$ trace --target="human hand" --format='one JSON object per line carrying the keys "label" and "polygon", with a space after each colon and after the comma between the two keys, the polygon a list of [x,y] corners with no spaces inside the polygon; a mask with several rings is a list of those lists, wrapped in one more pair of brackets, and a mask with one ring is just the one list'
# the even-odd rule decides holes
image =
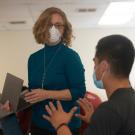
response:
{"label": "human hand", "polygon": [[75,114],[76,117],[78,117],[84,121],[84,122],[89,123],[90,121],[90,119],[94,111],[92,104],[89,103],[86,98],[83,99],[81,98],[77,101],[80,106],[83,110],[84,111],[84,115],[80,114]]}
{"label": "human hand", "polygon": [[8,99],[4,104],[1,104],[0,102],[0,110],[7,112],[10,112],[11,110],[10,104]]}
{"label": "human hand", "polygon": [[22,90],[21,95],[24,95],[30,91],[27,89],[23,91]]}
{"label": "human hand", "polygon": [[43,118],[47,120],[52,124],[55,129],[57,129],[59,126],[60,125],[63,123],[68,124],[70,121],[73,115],[77,109],[77,107],[73,107],[70,111],[71,112],[66,113],[68,112],[64,112],[63,108],[60,102],[61,101],[57,101],[57,109],[51,101],[48,106],[47,104],[45,107],[45,108],[49,115],[50,116],[44,115],[43,114]]}
{"label": "human hand", "polygon": [[25,94],[25,98],[23,98],[27,101],[25,102],[35,103],[39,102],[43,100],[47,99],[47,95],[45,90],[39,89],[35,89],[29,92],[26,92]]}
{"label": "human hand", "polygon": [[23,91],[22,91],[20,95],[21,96],[26,96],[24,95],[30,91],[27,89]]}

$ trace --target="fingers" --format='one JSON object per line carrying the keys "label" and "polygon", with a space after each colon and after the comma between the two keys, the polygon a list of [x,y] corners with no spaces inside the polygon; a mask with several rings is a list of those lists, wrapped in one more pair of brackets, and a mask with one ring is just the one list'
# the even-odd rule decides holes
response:
{"label": "fingers", "polygon": [[25,90],[21,92],[21,95],[24,95],[30,91],[27,90]]}
{"label": "fingers", "polygon": [[92,104],[90,103],[85,99],[80,99],[77,101],[82,109],[83,109],[84,113],[85,114],[76,114],[75,116],[80,118],[87,123],[89,123],[91,117],[94,111]]}
{"label": "fingers", "polygon": [[47,115],[43,115],[43,118],[51,122],[52,124],[52,120],[54,122],[53,120],[59,119],[63,121],[63,119],[68,123],[69,122],[76,111],[77,109],[77,107],[73,107],[70,111],[69,113],[68,113],[64,111],[62,106],[60,102],[61,101],[57,101],[57,109],[55,106],[52,102],[49,102],[49,105],[46,105],[45,108],[48,114],[48,117]]}
{"label": "fingers", "polygon": [[57,101],[57,109],[61,111],[63,111],[63,108],[60,102],[61,101]]}
{"label": "fingers", "polygon": [[76,111],[78,107],[74,107],[70,110],[69,114],[70,112],[70,116],[73,116]]}
{"label": "fingers", "polygon": [[39,102],[40,100],[40,98],[35,95],[35,96],[30,97],[26,98],[24,98],[26,102],[33,103]]}
{"label": "fingers", "polygon": [[84,116],[80,114],[75,114],[75,116],[83,120],[84,120]]}
{"label": "fingers", "polygon": [[[60,102],[61,101],[57,101],[57,110],[56,108],[52,102],[49,102],[49,106],[47,105],[46,104],[45,108],[49,114],[50,116],[57,111],[63,111],[63,108]],[[78,107],[74,107],[70,110],[69,114],[72,116],[76,111]]]}
{"label": "fingers", "polygon": [[37,93],[36,91],[31,91],[33,92],[28,92],[25,94],[25,98],[24,98],[27,102],[34,103],[38,102],[40,98]]}
{"label": "fingers", "polygon": [[40,101],[38,97],[28,97],[30,98],[25,98],[25,101],[31,103],[35,103]]}
{"label": "fingers", "polygon": [[29,92],[25,93],[25,97],[29,97],[34,95],[38,92],[34,91]]}
{"label": "fingers", "polygon": [[54,113],[55,113],[56,109],[56,108],[52,102],[49,102],[49,106],[47,105],[46,104],[45,108],[50,116]]}
{"label": "fingers", "polygon": [[32,92],[28,92],[25,94],[25,98],[24,98],[27,102],[34,103],[39,102],[46,99],[46,97],[44,97],[44,91],[39,89],[35,89],[35,90],[30,91]]}
{"label": "fingers", "polygon": [[90,110],[90,107],[88,102],[85,101],[87,100],[81,99],[80,99],[77,101],[80,106],[83,110],[87,112],[88,111]]}
{"label": "fingers", "polygon": [[94,109],[92,103],[91,102],[87,102],[89,101],[85,98],[84,97],[84,101],[88,106],[89,108]]}
{"label": "fingers", "polygon": [[52,102],[49,102],[49,105],[52,112],[55,112],[56,110],[56,108]]}
{"label": "fingers", "polygon": [[43,115],[43,118],[49,121],[50,121],[50,117],[46,115]]}
{"label": "fingers", "polygon": [[85,98],[83,99],[87,107],[87,109],[88,113],[92,114],[94,112],[94,108],[91,102],[87,102],[89,101]]}
{"label": "fingers", "polygon": [[0,105],[0,109],[4,111],[9,112],[11,110],[9,101],[8,99],[5,103]]}
{"label": "fingers", "polygon": [[46,105],[45,108],[49,115],[52,116],[52,111],[48,105]]}

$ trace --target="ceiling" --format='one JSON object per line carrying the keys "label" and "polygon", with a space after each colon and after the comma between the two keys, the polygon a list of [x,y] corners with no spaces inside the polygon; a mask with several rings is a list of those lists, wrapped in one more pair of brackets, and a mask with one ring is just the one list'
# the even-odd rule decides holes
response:
{"label": "ceiling", "polygon": [[[102,27],[98,25],[98,22],[106,9],[109,3],[113,1],[119,1],[117,0],[0,0],[0,31],[4,31],[21,30],[31,30],[33,26],[35,21],[41,13],[44,10],[49,7],[55,6],[56,7],[60,8],[67,14],[68,18],[72,24],[74,28],[86,28],[90,27],[93,28]],[[132,21],[125,25],[120,26],[122,27],[126,27],[130,28],[135,27],[135,18],[133,18]],[[124,1],[135,1],[135,0],[122,0]],[[14,22],[18,22],[18,24],[14,24]],[[83,11],[84,12],[79,12],[79,10]]]}

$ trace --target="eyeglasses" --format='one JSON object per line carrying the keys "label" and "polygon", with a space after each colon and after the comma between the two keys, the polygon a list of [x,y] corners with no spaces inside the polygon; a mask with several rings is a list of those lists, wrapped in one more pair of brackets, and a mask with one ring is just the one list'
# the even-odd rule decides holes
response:
{"label": "eyeglasses", "polygon": [[64,24],[57,23],[55,24],[50,24],[49,27],[55,26],[57,29],[63,29],[64,28]]}

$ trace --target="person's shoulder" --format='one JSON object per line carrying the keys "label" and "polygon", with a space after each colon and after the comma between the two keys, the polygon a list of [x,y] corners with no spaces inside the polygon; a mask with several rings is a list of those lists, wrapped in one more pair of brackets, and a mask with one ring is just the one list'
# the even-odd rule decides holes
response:
{"label": "person's shoulder", "polygon": [[65,53],[70,54],[77,54],[77,52],[75,50],[68,46],[63,44],[63,49]]}
{"label": "person's shoulder", "polygon": [[[104,117],[105,119],[106,116],[110,114],[110,115],[115,112],[115,111],[113,107],[109,101],[106,101],[102,103],[95,109],[93,116],[94,119],[98,117]],[[106,115],[105,116],[105,114],[106,114]]]}
{"label": "person's shoulder", "polygon": [[43,48],[33,53],[29,56],[29,60],[32,59],[34,59],[40,56],[43,51]]}
{"label": "person's shoulder", "polygon": [[105,115],[108,109],[109,104],[107,100],[106,102],[101,103],[94,111],[94,112],[92,116],[92,121],[94,119],[95,120],[99,117],[103,115],[104,117],[104,113]]}
{"label": "person's shoulder", "polygon": [[97,109],[100,109],[98,110],[102,109],[107,108],[111,106],[109,101],[104,101],[106,102],[103,102],[99,105]]}
{"label": "person's shoulder", "polygon": [[113,106],[113,102],[112,104],[109,100],[104,102],[103,102],[97,107],[96,111],[100,113],[102,112],[105,113],[103,112],[107,112],[110,111],[108,112],[113,111],[115,110]]}
{"label": "person's shoulder", "polygon": [[67,58],[72,58],[79,57],[79,54],[73,49],[72,48],[65,45],[63,45],[63,55]]}
{"label": "person's shoulder", "polygon": [[118,104],[122,105],[123,104],[128,104],[129,101],[130,103],[133,99],[133,102],[135,97],[135,92],[133,88],[120,88],[118,89],[111,95],[110,100],[111,101]]}

